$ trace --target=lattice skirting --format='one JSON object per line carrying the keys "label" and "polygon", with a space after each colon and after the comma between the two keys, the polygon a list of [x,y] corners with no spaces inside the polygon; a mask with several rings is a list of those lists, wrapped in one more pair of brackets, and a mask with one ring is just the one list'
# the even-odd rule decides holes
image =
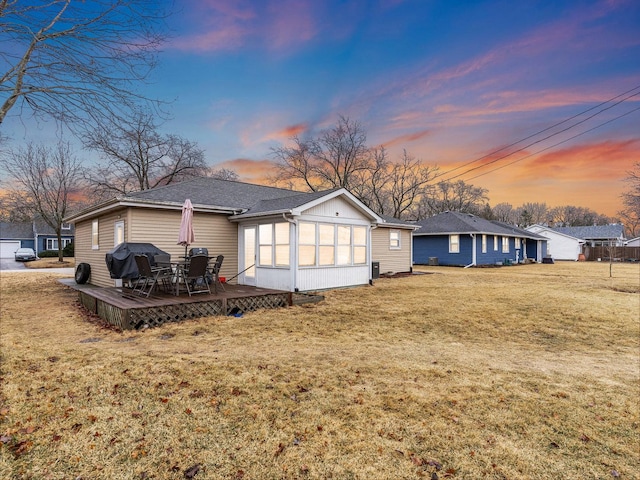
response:
{"label": "lattice skirting", "polygon": [[97,315],[109,324],[123,330],[156,327],[168,323],[210,316],[235,314],[263,309],[269,309],[286,307],[290,305],[290,295],[286,293],[270,294],[257,296],[210,300],[198,302],[147,307],[125,308],[113,305],[104,300],[96,298],[85,292],[79,292],[80,303],[88,310]]}

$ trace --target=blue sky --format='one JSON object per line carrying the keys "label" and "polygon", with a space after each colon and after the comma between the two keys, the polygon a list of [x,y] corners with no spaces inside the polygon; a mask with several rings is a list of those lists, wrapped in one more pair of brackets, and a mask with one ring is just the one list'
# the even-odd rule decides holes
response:
{"label": "blue sky", "polygon": [[[396,159],[403,149],[445,172],[530,135],[629,90],[640,94],[640,1],[447,1],[393,0],[346,1],[280,0],[175,0],[175,13],[167,20],[172,37],[160,57],[160,63],[145,93],[172,102],[170,109],[173,117],[163,128],[200,143],[210,163],[235,169],[245,181],[261,181],[272,148],[285,144],[292,134],[313,135],[336,123],[339,114],[360,122],[367,132],[369,145],[385,145]],[[639,94],[574,128],[523,150],[519,155],[529,157],[490,173],[490,169],[520,158],[516,155],[459,178],[489,189],[491,204],[507,201],[516,206],[526,201],[581,205],[612,216],[621,206],[622,177],[640,157],[640,111],[614,119],[640,106]],[[610,120],[609,124],[552,148],[553,144]]]}

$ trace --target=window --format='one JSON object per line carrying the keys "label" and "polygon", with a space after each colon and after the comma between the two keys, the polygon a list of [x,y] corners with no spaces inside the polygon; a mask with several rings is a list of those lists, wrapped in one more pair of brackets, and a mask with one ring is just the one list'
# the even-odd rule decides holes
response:
{"label": "window", "polygon": [[[47,238],[46,241],[46,250],[58,250],[58,242],[57,238]],[[66,247],[67,245],[71,243],[71,239],[67,238],[63,238],[62,241],[62,248]]]}
{"label": "window", "polygon": [[502,253],[509,253],[509,237],[502,237]]}
{"label": "window", "polygon": [[487,253],[487,236],[488,235],[484,234],[482,236],[482,253]]}
{"label": "window", "polygon": [[521,249],[521,239],[519,238],[515,238],[515,249]]}
{"label": "window", "polygon": [[121,220],[120,221],[116,221],[114,225],[114,246],[115,246],[119,245],[125,241],[125,235],[124,222],[125,221]]}
{"label": "window", "polygon": [[259,266],[289,266],[289,260],[290,245],[289,238],[289,223],[280,222],[273,224],[262,224],[258,226],[259,258]]}
{"label": "window", "polygon": [[274,224],[275,234],[275,266],[290,266],[290,226],[288,222],[278,223]]}
{"label": "window", "polygon": [[64,230],[70,230],[71,228],[71,224],[69,223],[62,223],[61,227],[63,231]]}
{"label": "window", "polygon": [[300,222],[299,225],[299,258],[298,262],[300,266],[314,266],[316,263],[316,225],[313,223]]}
{"label": "window", "polygon": [[258,228],[259,256],[259,260],[258,264],[262,266],[269,266],[273,265],[273,224],[261,224]]}
{"label": "window", "polygon": [[338,238],[337,265],[351,265],[351,247],[352,243],[351,238],[351,226],[341,225],[337,227],[338,233]]}
{"label": "window", "polygon": [[494,247],[494,251],[498,251],[498,236],[496,235],[494,235],[493,240]]}
{"label": "window", "polygon": [[396,230],[390,230],[390,235],[389,248],[392,249],[399,249],[401,248],[400,237],[400,231]]}
{"label": "window", "polygon": [[93,220],[92,225],[91,238],[92,236],[92,249],[99,249],[99,225],[98,220]]}
{"label": "window", "polygon": [[323,223],[299,222],[298,227],[298,260],[299,266],[330,266],[361,265],[367,263],[367,227],[363,226],[339,225]]}
{"label": "window", "polygon": [[366,257],[367,231],[366,227],[358,226],[353,226],[353,264],[366,264],[367,259]]}
{"label": "window", "polygon": [[459,239],[459,235],[458,234],[454,234],[449,236],[449,253],[459,253],[460,249]]}

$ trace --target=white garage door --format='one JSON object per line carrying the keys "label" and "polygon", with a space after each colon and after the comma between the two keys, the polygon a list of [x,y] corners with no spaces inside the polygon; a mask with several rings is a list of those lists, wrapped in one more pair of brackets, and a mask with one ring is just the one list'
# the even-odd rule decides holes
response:
{"label": "white garage door", "polygon": [[0,258],[14,258],[14,253],[20,246],[20,241],[0,241]]}

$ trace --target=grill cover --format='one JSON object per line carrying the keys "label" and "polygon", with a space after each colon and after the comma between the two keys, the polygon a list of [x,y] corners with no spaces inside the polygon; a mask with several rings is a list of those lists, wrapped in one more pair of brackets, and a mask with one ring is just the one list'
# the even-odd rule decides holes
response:
{"label": "grill cover", "polygon": [[139,274],[134,256],[138,254],[148,255],[152,268],[155,264],[153,256],[162,254],[169,255],[168,253],[149,243],[135,243],[123,242],[107,253],[105,257],[106,264],[112,279],[126,279],[137,278]]}

